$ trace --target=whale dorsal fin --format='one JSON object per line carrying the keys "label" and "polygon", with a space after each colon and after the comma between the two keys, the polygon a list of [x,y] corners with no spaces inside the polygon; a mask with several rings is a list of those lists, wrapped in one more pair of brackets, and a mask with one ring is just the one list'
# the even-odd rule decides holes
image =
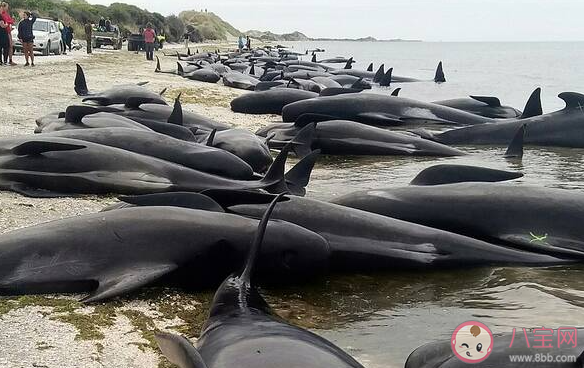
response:
{"label": "whale dorsal fin", "polygon": [[385,74],[385,68],[384,64],[381,64],[373,78],[373,82],[377,83],[382,79]]}
{"label": "whale dorsal fin", "polygon": [[523,157],[524,139],[526,128],[526,124],[523,124],[518,130],[511,142],[504,156],[506,158],[517,158],[519,159]]}
{"label": "whale dorsal fin", "polygon": [[392,91],[391,96],[398,97],[399,97],[399,94],[401,90],[401,88],[396,88],[396,89]]}
{"label": "whale dorsal fin", "polygon": [[477,96],[471,95],[469,97],[475,100],[486,104],[491,107],[501,107],[501,103],[499,99],[497,97],[487,96]]}
{"label": "whale dorsal fin", "polygon": [[440,61],[437,67],[434,80],[437,83],[441,83],[446,82],[445,76],[443,70],[443,66],[442,61]]}
{"label": "whale dorsal fin", "polygon": [[373,72],[374,67],[373,63],[370,63],[367,69],[368,72]]}
{"label": "whale dorsal fin", "polygon": [[566,109],[573,108],[584,109],[584,94],[579,93],[575,92],[563,92],[558,95],[559,98],[563,100],[566,104]]}
{"label": "whale dorsal fin", "polygon": [[539,116],[543,114],[543,111],[541,101],[541,88],[538,87],[533,91],[528,100],[522,114],[518,119],[524,119],[536,116]]}
{"label": "whale dorsal fin", "polygon": [[168,333],[158,332],[155,334],[155,338],[158,345],[164,356],[172,363],[181,368],[207,368],[207,366],[198,350],[184,337]]}
{"label": "whale dorsal fin", "polygon": [[83,69],[80,64],[76,64],[76,75],[74,85],[74,89],[78,96],[87,96],[89,93],[85,76]]}
{"label": "whale dorsal fin", "polygon": [[183,126],[183,114],[182,105],[180,101],[180,100],[182,93],[179,93],[179,94],[175,100],[173,110],[171,114],[168,119],[168,123]]}

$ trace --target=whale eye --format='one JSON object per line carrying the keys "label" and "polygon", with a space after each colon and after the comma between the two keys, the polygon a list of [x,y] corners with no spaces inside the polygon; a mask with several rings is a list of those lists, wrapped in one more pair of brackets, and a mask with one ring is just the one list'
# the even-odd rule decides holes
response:
{"label": "whale eye", "polygon": [[481,352],[482,348],[482,344],[480,342],[478,345],[477,343],[476,350],[479,352]]}

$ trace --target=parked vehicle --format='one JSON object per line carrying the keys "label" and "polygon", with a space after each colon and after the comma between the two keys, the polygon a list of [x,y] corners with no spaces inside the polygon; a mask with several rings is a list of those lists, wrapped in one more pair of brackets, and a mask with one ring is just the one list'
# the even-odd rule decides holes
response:
{"label": "parked vehicle", "polygon": [[[37,18],[33,26],[33,32],[35,37],[34,44],[34,51],[40,51],[45,57],[53,53],[56,55],[60,55],[63,48],[63,42],[61,38],[61,33],[56,22],[52,20],[48,19]],[[14,49],[18,51],[22,51],[22,44],[18,38],[18,26],[12,33]]]}
{"label": "parked vehicle", "polygon": [[[128,51],[141,51],[145,50],[145,39],[143,35],[141,34],[132,34],[127,38],[128,44]],[[158,37],[155,39],[154,46],[156,51],[157,51],[162,48],[162,46],[159,38]]]}
{"label": "parked vehicle", "polygon": [[118,27],[112,24],[111,32],[102,31],[100,30],[94,30],[92,33],[92,45],[93,49],[100,48],[103,46],[112,46],[116,51],[122,48],[123,41],[123,37],[121,36],[120,31]]}

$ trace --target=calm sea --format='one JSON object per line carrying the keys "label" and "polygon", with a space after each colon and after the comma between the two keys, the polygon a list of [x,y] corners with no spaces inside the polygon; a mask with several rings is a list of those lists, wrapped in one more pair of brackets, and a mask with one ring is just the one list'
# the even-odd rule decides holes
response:
{"label": "calm sea", "polygon": [[[425,343],[440,339],[448,339],[457,325],[468,320],[479,320],[496,332],[511,332],[513,328],[534,327],[584,326],[584,266],[555,268],[487,268],[455,272],[422,272],[394,274],[383,276],[361,276],[337,278],[321,285],[271,294],[273,303],[294,303],[308,315],[315,331],[343,347],[370,367],[400,367],[413,349]],[[584,92],[584,43],[425,43],[291,42],[285,44],[299,51],[320,47],[326,49],[317,57],[353,56],[358,63],[353,68],[366,68],[371,61],[377,67],[381,63],[394,68],[394,74],[432,80],[438,61],[443,60],[447,83],[420,82],[395,85],[401,87],[403,96],[429,101],[466,96],[470,94],[498,96],[504,104],[521,109],[532,90],[541,86],[544,111],[550,112],[564,107],[557,94],[564,91]],[[309,190],[309,196],[326,199],[360,189],[405,185],[422,169],[440,162],[471,164],[524,172],[525,176],[517,185],[535,185],[584,190],[584,150],[528,147],[521,163],[505,161],[501,156],[505,147],[462,147],[471,154],[463,157],[439,159],[400,157],[371,157],[367,158],[337,157],[323,157],[314,173]]]}

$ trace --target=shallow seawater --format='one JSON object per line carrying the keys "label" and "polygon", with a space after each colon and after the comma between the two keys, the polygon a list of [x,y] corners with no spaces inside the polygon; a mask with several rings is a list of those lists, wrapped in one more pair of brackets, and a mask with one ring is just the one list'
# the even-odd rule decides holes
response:
{"label": "shallow seawater", "polygon": [[[431,341],[449,339],[456,326],[468,320],[477,320],[484,323],[495,333],[510,332],[515,328],[584,326],[584,266],[543,268],[486,268],[458,271],[439,271],[339,277],[309,288],[299,288],[289,293],[269,291],[276,301],[294,300],[293,306],[311,311],[314,322],[314,331],[338,344],[370,367],[402,367],[408,355],[417,347]],[[287,43],[301,52],[308,48],[321,47],[327,50],[320,58],[339,56],[353,56],[360,62],[355,67],[365,68],[370,61],[395,67],[395,74],[432,79],[436,61],[444,60],[447,83],[439,85],[429,82],[402,84],[404,96],[430,101],[476,94],[500,96],[502,102],[521,109],[532,88],[542,86],[544,112],[562,109],[564,103],[554,96],[563,91],[583,91],[584,73],[579,65],[584,55],[584,43],[389,43],[315,42],[311,43]],[[515,185],[533,185],[584,191],[584,149],[574,149],[543,147],[527,147],[522,161],[503,159],[505,147],[475,146],[459,147],[469,155],[449,158],[406,157],[321,157],[308,188],[308,196],[326,200],[358,190],[406,185],[424,168],[440,163],[476,165],[521,172],[525,175]],[[376,93],[389,93],[378,89]]]}

